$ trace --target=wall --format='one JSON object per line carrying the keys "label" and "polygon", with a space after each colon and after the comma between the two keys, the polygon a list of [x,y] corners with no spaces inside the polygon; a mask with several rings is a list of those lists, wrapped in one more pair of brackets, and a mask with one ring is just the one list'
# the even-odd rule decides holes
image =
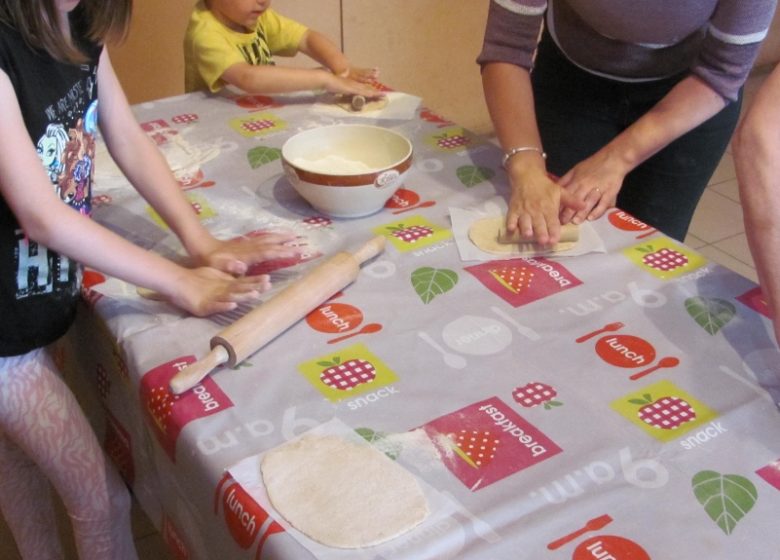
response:
{"label": "wall", "polygon": [[[343,50],[356,65],[380,67],[382,80],[390,87],[423,97],[425,104],[463,125],[478,131],[489,130],[490,126],[483,100],[478,68],[474,62],[480,46],[484,19],[488,5],[486,0],[352,0],[273,0],[275,9],[324,33],[337,44],[342,45],[342,6],[343,10]],[[110,47],[113,63],[131,103],[138,103],[156,98],[180,94],[183,90],[182,39],[194,0],[136,0],[130,34],[125,44]],[[312,66],[310,59],[300,56],[292,60],[278,58],[277,63],[297,66]]]}

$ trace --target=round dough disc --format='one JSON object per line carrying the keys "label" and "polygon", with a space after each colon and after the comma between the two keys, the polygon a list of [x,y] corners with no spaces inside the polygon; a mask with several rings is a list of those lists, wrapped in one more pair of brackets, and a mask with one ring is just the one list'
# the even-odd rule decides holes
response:
{"label": "round dough disc", "polygon": [[401,535],[421,523],[429,514],[427,502],[418,482],[411,474],[368,444],[360,444],[335,436],[320,436],[308,435],[267,452],[261,463],[262,475],[271,504],[291,525],[312,539],[327,546],[351,549],[377,545]]}
{"label": "round dough disc", "polygon": [[544,247],[532,242],[520,243],[500,243],[498,239],[505,222],[503,215],[479,219],[472,223],[468,232],[469,238],[475,246],[481,250],[492,254],[505,255],[528,256],[553,253],[571,249],[576,245],[576,241],[570,242],[560,242],[551,247]]}

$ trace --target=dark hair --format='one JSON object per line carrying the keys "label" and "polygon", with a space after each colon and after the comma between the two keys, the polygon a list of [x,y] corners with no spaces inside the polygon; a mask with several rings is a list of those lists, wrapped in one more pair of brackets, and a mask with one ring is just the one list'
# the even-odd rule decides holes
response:
{"label": "dark hair", "polygon": [[[59,13],[56,6],[56,0],[0,0],[0,20],[18,31],[31,48],[44,50],[54,58],[65,62],[78,63],[84,62],[86,58],[82,52],[63,37],[58,24]],[[77,9],[86,22],[87,38],[100,44],[113,40],[121,40],[126,36],[132,12],[132,0],[80,0]]]}

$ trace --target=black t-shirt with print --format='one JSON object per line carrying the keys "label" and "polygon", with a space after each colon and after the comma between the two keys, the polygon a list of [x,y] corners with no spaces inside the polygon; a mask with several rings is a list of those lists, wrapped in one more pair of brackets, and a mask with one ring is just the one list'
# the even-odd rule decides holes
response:
{"label": "black t-shirt with print", "polygon": [[[44,52],[30,48],[15,29],[0,22],[0,69],[8,76],[15,91],[29,136],[55,191],[73,210],[89,215],[91,206],[91,192],[97,120],[97,63],[102,47],[83,39],[85,26],[81,23],[78,8],[70,17],[74,42],[88,55],[89,63],[75,65],[58,62]],[[81,283],[81,269],[78,264],[27,238],[4,199],[0,195],[0,356],[19,355],[48,344],[63,335],[73,321]],[[12,142],[26,141],[26,139],[1,138],[0,149]],[[9,187],[25,190],[24,184]]]}

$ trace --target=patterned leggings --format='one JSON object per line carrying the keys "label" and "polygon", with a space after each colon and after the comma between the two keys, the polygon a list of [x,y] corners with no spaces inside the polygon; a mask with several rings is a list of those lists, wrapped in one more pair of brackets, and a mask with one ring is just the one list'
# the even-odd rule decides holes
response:
{"label": "patterned leggings", "polygon": [[21,356],[0,359],[0,510],[13,534],[22,558],[38,560],[61,559],[63,554],[57,531],[50,486],[51,482],[59,494],[71,519],[79,557],[83,560],[137,560],[131,531],[129,494],[112,465],[108,463],[88,422],[73,395],[58,375],[56,367],[45,349],[40,349]]}

